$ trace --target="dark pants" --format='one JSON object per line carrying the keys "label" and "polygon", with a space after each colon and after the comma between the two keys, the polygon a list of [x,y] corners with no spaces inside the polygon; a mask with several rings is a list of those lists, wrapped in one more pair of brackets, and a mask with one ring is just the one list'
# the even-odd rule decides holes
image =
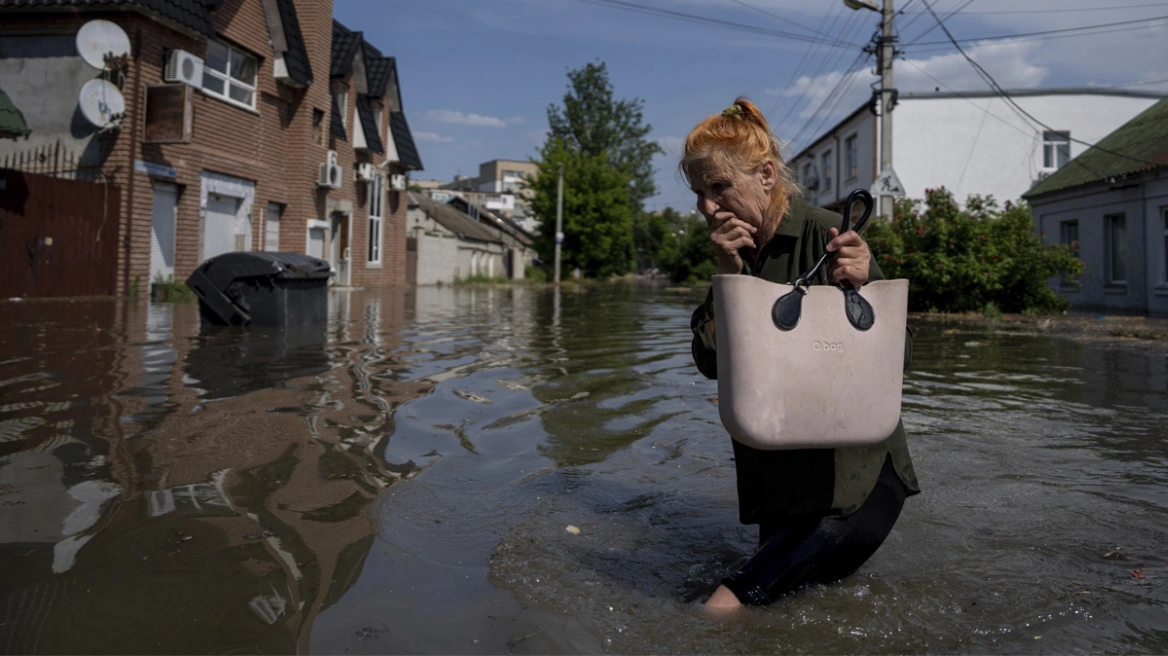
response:
{"label": "dark pants", "polygon": [[875,488],[857,511],[846,517],[790,522],[779,525],[760,524],[760,549],[739,571],[722,581],[744,604],[766,605],[779,596],[811,583],[831,583],[852,574],[873,555],[891,531],[902,509],[906,494],[888,456],[885,461]]}

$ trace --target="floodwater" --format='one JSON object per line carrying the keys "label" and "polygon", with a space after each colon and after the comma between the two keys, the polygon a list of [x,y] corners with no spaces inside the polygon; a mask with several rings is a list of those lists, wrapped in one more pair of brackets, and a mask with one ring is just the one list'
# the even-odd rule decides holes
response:
{"label": "floodwater", "polygon": [[576,288],[446,288],[333,294],[328,329],[289,332],[200,329],[196,306],[108,300],[0,302],[0,652],[7,653],[907,653],[1165,653],[1168,638],[1168,357],[1130,342],[1097,342],[920,321],[913,368],[906,378],[904,417],[923,493],[910,499],[888,542],[858,573],[834,585],[806,589],[765,608],[714,617],[698,603],[754,545],[755,530],[737,525],[731,445],[718,420],[715,383],[698,375],[689,356],[688,315],[703,293],[621,284]]}

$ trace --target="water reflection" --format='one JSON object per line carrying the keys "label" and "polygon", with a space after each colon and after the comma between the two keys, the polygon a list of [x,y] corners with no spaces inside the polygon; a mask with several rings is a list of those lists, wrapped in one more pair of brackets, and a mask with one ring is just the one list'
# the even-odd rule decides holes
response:
{"label": "water reflection", "polygon": [[333,294],[327,327],[318,331],[204,330],[193,307],[102,301],[6,303],[0,337],[0,652],[349,652],[382,653],[809,652],[1166,651],[1166,570],[1168,358],[1136,347],[930,322],[918,325],[914,367],[906,379],[905,420],[925,494],[913,498],[885,548],[855,576],[725,622],[703,615],[694,602],[748,551],[756,536],[736,523],[732,452],[717,415],[716,386],[696,373],[689,352],[688,314],[702,294],[620,284],[557,289],[464,287]]}

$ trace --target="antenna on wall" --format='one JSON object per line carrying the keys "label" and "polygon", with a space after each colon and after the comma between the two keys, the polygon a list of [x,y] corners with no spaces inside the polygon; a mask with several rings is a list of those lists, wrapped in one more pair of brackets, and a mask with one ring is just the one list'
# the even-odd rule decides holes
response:
{"label": "antenna on wall", "polygon": [[97,19],[85,23],[78,32],[76,38],[76,46],[79,54],[88,64],[99,70],[113,70],[114,62],[129,55],[131,48],[130,40],[124,30],[115,23],[107,20]]}

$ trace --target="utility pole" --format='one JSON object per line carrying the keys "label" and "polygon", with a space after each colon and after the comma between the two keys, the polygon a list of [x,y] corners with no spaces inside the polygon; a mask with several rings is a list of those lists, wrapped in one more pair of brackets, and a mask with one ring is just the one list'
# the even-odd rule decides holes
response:
{"label": "utility pole", "polygon": [[[853,10],[866,9],[882,14],[881,33],[876,45],[877,64],[881,75],[880,108],[881,123],[880,132],[880,174],[892,168],[893,154],[893,128],[891,112],[895,101],[896,90],[893,85],[893,62],[896,54],[893,24],[894,11],[893,0],[883,0],[882,8],[877,7],[873,0],[844,0],[844,4]],[[892,218],[895,198],[889,195],[880,195],[880,214],[889,219]],[[866,47],[867,53],[872,51]]]}
{"label": "utility pole", "polygon": [[[881,68],[881,173],[892,168],[893,156],[893,130],[892,111],[894,87],[893,82],[894,43],[893,24],[893,0],[883,0],[882,21],[882,37],[879,60]],[[896,199],[884,194],[881,198],[881,214],[888,219],[893,219],[893,205]]]}
{"label": "utility pole", "polygon": [[555,247],[554,254],[554,283],[558,285],[561,279],[561,246],[563,239],[562,222],[563,180],[564,167],[562,163],[559,163],[557,194],[556,217]]}

